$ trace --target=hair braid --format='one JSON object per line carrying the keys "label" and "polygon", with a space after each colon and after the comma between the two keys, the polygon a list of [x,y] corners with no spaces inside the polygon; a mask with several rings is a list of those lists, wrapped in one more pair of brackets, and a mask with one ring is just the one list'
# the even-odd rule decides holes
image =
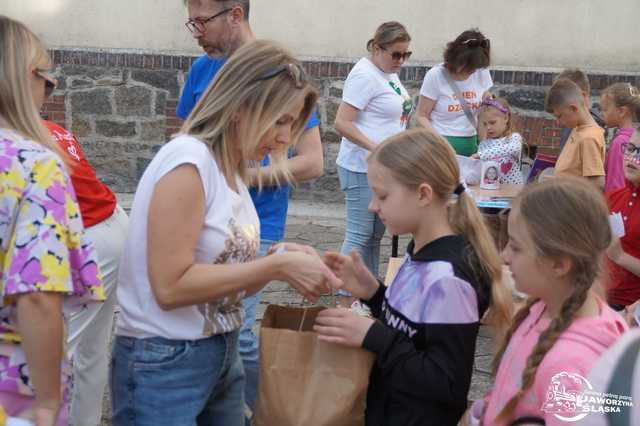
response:
{"label": "hair braid", "polygon": [[572,323],[577,313],[584,304],[587,298],[589,291],[597,273],[597,267],[587,264],[581,264],[577,269],[574,291],[565,301],[558,316],[554,318],[550,325],[540,336],[537,343],[529,357],[522,375],[522,383],[521,388],[509,401],[502,410],[497,419],[499,421],[507,421],[515,409],[520,399],[533,384],[538,368],[546,355],[554,345],[560,336]]}

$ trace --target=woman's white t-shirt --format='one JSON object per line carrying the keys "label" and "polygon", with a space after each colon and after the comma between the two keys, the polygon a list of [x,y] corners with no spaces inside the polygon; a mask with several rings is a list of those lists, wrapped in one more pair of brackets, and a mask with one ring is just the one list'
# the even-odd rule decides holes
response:
{"label": "woman's white t-shirt", "polygon": [[161,309],[152,292],[148,276],[147,255],[147,240],[148,210],[155,186],[162,177],[182,164],[192,164],[197,168],[203,186],[205,201],[204,221],[195,251],[196,262],[206,264],[227,264],[242,263],[255,259],[259,246],[259,219],[247,188],[240,178],[236,176],[238,193],[231,189],[207,146],[199,140],[187,135],[182,135],[175,138],[162,147],[144,172],[137,189],[130,216],[129,232],[120,264],[117,294],[121,311],[118,317],[116,334],[138,338],[157,337],[179,340],[195,340],[239,329],[243,322],[244,316],[241,301],[246,292],[231,295],[220,300],[213,300],[208,303],[169,310]]}
{"label": "woman's white t-shirt", "polygon": [[[448,72],[442,63],[430,69],[426,74],[419,94],[436,102],[431,113],[430,120],[434,129],[442,136],[472,136],[476,134],[476,130],[466,116],[456,95],[446,79],[444,73]],[[478,69],[470,77],[463,81],[454,81],[476,117],[482,101],[482,95],[494,85],[488,69]]]}
{"label": "woman's white t-shirt", "polygon": [[[344,84],[342,101],[360,110],[355,119],[354,124],[361,132],[375,143],[379,143],[405,129],[413,108],[413,101],[395,73],[385,73],[376,66],[367,58],[362,58],[355,65],[349,74]],[[370,152],[342,137],[337,162],[338,166],[354,172],[367,173],[366,157]]]}

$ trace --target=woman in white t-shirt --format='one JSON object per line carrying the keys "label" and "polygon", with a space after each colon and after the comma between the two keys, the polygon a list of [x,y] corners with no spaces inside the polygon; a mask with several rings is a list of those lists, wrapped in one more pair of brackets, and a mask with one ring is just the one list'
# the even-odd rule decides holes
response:
{"label": "woman in white t-shirt", "polygon": [[137,189],[131,213],[129,232],[121,262],[117,295],[121,311],[118,318],[111,373],[112,422],[114,426],[135,424],[240,426],[244,424],[244,375],[237,347],[238,331],[243,322],[242,297],[259,291],[270,280],[284,280],[312,301],[328,289],[326,282],[337,280],[317,256],[297,251],[272,254],[255,260],[260,240],[259,221],[245,183],[248,162],[258,162],[268,153],[272,158],[272,166],[284,181],[289,176],[284,163],[288,149],[301,134],[317,99],[317,93],[307,81],[300,64],[291,54],[271,42],[255,41],[243,46],[229,59],[186,120],[179,135],[163,146],[145,171]]}
{"label": "woman in white t-shirt", "polygon": [[[435,66],[426,73],[420,93],[416,117],[418,124],[428,129],[434,130],[447,139],[459,155],[469,156],[477,152],[478,142],[476,127],[476,117],[482,101],[488,95],[493,83],[491,76],[487,68],[490,64],[490,40],[477,30],[466,30],[453,41],[447,44],[444,54],[444,63]],[[459,92],[468,106],[468,114],[464,109],[458,97]]]}
{"label": "woman in white t-shirt", "polygon": [[366,45],[370,55],[359,60],[349,74],[344,84],[342,101],[337,112],[335,126],[337,131],[343,136],[337,160],[338,172],[341,188],[345,194],[347,214],[345,239],[341,250],[342,254],[348,254],[355,248],[363,258],[364,262],[374,275],[378,276],[380,241],[384,232],[384,225],[375,213],[370,212],[368,208],[372,195],[367,180],[367,169],[366,156],[383,140],[405,130],[408,121],[413,108],[412,99],[400,81],[398,75],[402,64],[410,57],[411,53],[408,49],[411,38],[404,26],[397,22],[388,22],[382,24]]}

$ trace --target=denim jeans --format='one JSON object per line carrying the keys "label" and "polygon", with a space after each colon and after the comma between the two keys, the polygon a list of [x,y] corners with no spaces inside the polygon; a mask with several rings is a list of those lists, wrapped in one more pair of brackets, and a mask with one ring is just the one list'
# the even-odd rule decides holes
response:
{"label": "denim jeans", "polygon": [[[245,401],[247,408],[253,412],[257,398],[257,394],[259,371],[259,341],[252,329],[255,323],[257,306],[259,305],[262,291],[247,297],[242,301],[245,313],[245,320],[240,330],[239,343],[239,352],[244,368],[246,378],[245,385]],[[268,250],[277,241],[265,240],[261,240],[258,256],[265,256]],[[246,425],[250,425],[250,420],[247,419]]]}
{"label": "denim jeans", "polygon": [[141,339],[119,336],[115,338],[111,367],[110,381],[112,409],[112,426],[242,426],[244,403],[244,373],[238,353],[238,331],[228,333],[194,341],[172,340],[158,337]]}
{"label": "denim jeans", "polygon": [[354,247],[362,257],[364,262],[371,272],[377,277],[379,265],[380,243],[385,231],[384,225],[376,214],[368,210],[369,205],[372,198],[372,192],[369,186],[366,173],[353,172],[337,166],[341,189],[345,193],[346,211],[346,227],[345,238],[341,250],[341,254],[349,255]]}

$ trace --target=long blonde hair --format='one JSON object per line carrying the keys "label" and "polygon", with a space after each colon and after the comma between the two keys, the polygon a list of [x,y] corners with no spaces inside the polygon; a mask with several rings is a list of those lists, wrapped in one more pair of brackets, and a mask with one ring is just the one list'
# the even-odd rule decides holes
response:
{"label": "long blonde hair", "polygon": [[[522,376],[520,389],[516,394],[505,406],[499,416],[504,422],[510,418],[520,399],[533,384],[538,366],[563,332],[569,327],[586,300],[589,292],[599,273],[603,254],[611,242],[611,232],[608,220],[608,209],[602,194],[590,183],[583,179],[572,177],[563,177],[546,180],[542,183],[527,186],[518,197],[514,200],[512,214],[518,214],[531,236],[536,253],[539,258],[566,258],[572,261],[572,278],[575,284],[572,294],[565,300],[557,317],[552,320],[550,326],[542,333],[528,358]],[[516,315],[505,340],[494,361],[494,375],[497,370],[512,335],[529,315],[531,306],[539,300],[531,300]]]}
{"label": "long blonde hair", "polygon": [[[44,146],[59,154],[61,151],[43,124],[34,100],[31,83],[28,77],[31,69],[48,69],[51,65],[51,60],[42,42],[24,24],[0,14],[0,116],[9,128],[26,138]],[[64,155],[59,155],[64,162]]]}
{"label": "long blonde hair", "polygon": [[[454,152],[449,143],[436,133],[425,129],[412,129],[396,135],[386,140],[376,148],[368,158],[369,162],[376,162],[388,169],[398,182],[409,188],[418,188],[421,183],[428,183],[439,198],[443,200],[449,200],[460,183],[460,170]],[[512,299],[509,291],[502,283],[502,262],[492,237],[474,201],[466,191],[458,195],[456,201],[448,205],[448,216],[449,222],[455,233],[462,235],[471,245],[478,259],[478,263],[473,265],[476,275],[489,276],[491,283],[491,307],[487,314],[487,320],[498,328],[498,338],[510,322],[512,313]]]}
{"label": "long blonde hair", "polygon": [[[294,120],[291,137],[292,145],[296,143],[304,130],[306,122],[315,106],[318,96],[317,92],[307,80],[299,62],[285,49],[274,42],[257,40],[246,44],[236,51],[224,65],[187,118],[179,133],[191,135],[207,144],[226,177],[231,178],[236,173],[246,180],[247,172],[247,162],[242,160],[239,171],[235,165],[238,161],[237,151],[241,151],[241,160],[249,158],[255,150],[261,139],[291,107],[302,100],[304,104],[301,115]],[[286,168],[287,150],[283,149],[271,155],[271,164],[276,181],[283,180],[290,181],[290,174]],[[270,76],[283,66],[289,69]]]}

